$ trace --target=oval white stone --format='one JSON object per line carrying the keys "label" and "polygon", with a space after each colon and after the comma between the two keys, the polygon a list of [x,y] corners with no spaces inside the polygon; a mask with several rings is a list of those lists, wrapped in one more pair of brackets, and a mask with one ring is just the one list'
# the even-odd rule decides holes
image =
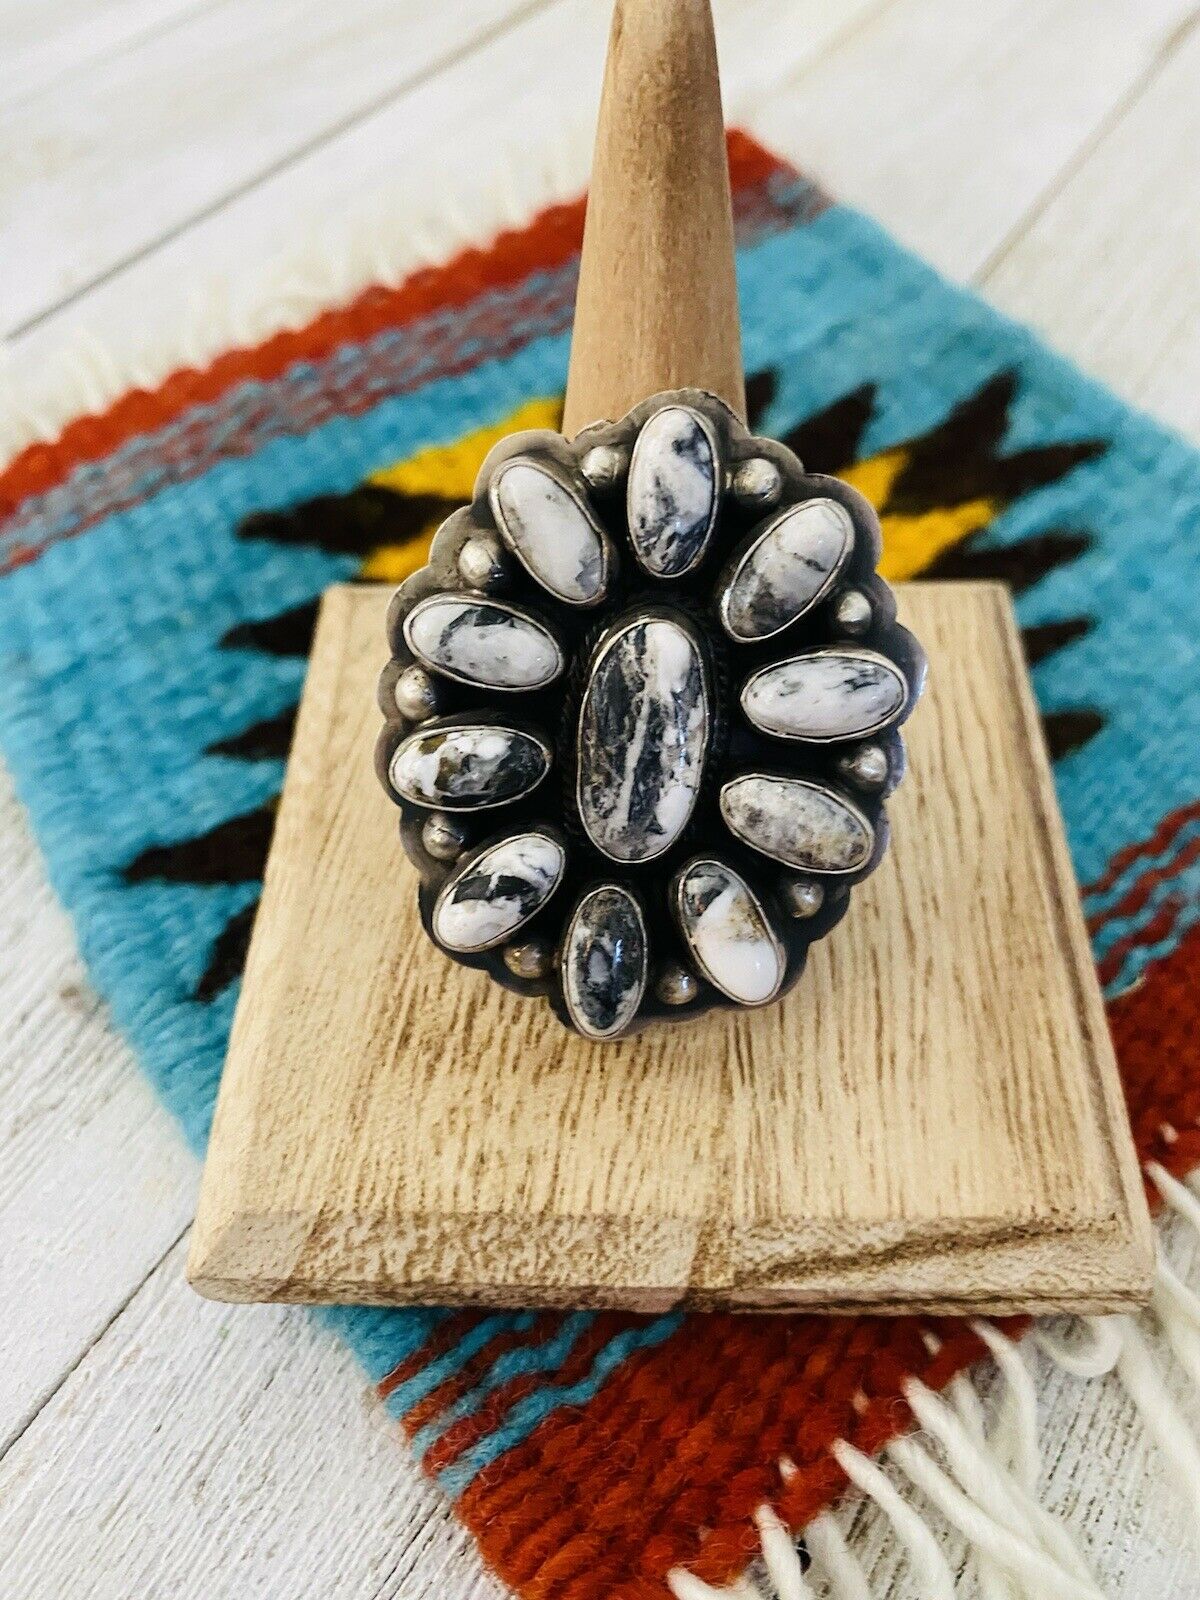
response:
{"label": "oval white stone", "polygon": [[730,999],[746,1005],[761,1005],[776,996],[785,974],[783,950],[757,897],[737,872],[718,860],[704,859],[690,863],[678,876],[675,889],[675,910],[681,932],[695,960],[709,981]]}
{"label": "oval white stone", "polygon": [[741,704],[749,720],[762,731],[779,737],[824,742],[869,735],[883,728],[902,711],[908,688],[900,670],[886,657],[870,650],[829,649],[779,662],[753,673],[742,689]]}
{"label": "oval white stone", "polygon": [[396,750],[389,765],[392,785],[401,796],[415,804],[450,809],[484,809],[509,802],[531,791],[550,767],[548,751],[535,736],[517,729],[485,724],[423,729],[411,734]]}
{"label": "oval white stone", "polygon": [[503,463],[493,478],[488,495],[502,538],[537,582],[566,604],[588,605],[603,597],[607,584],[607,557],[602,533],[582,504],[562,482],[536,463],[519,457]]}
{"label": "oval white stone", "polygon": [[765,855],[793,868],[829,873],[849,873],[867,864],[874,845],[874,830],[865,816],[850,802],[831,791],[807,780],[752,773],[731,780],[721,789],[720,808],[727,825],[738,838]]}
{"label": "oval white stone", "polygon": [[408,646],[423,664],[454,679],[493,688],[518,690],[541,688],[553,680],[563,668],[562,654],[553,636],[535,619],[501,601],[476,599],[445,593],[421,600],[404,619],[403,632]]}
{"label": "oval white stone", "polygon": [[565,939],[563,959],[563,993],[568,1012],[578,1031],[593,1039],[611,1037],[627,1027],[637,1012],[646,988],[648,965],[647,939],[641,911],[633,895],[618,885],[605,884],[586,893],[573,913]]}
{"label": "oval white stone", "polygon": [[449,949],[467,953],[493,948],[518,930],[543,907],[562,880],[566,858],[562,844],[549,834],[532,831],[507,837],[464,865],[450,878],[439,893],[432,918],[434,934]]}
{"label": "oval white stone", "polygon": [[657,577],[674,578],[692,569],[702,558],[715,521],[719,496],[716,452],[711,432],[699,414],[684,406],[668,406],[655,413],[644,425],[635,444],[627,482],[627,508],[630,537],[636,557],[645,570]]}
{"label": "oval white stone", "polygon": [[736,642],[752,642],[772,637],[818,603],[829,591],[854,547],[854,524],[844,506],[830,498],[816,498],[787,509],[752,538],[748,546],[735,561],[719,605],[724,628]]}
{"label": "oval white stone", "polygon": [[650,861],[668,850],[691,818],[700,785],[709,729],[708,695],[700,647],[686,628],[669,618],[649,617],[630,620],[601,646],[591,671],[581,707],[578,742],[577,802],[584,827],[595,846],[611,859],[623,862]]}

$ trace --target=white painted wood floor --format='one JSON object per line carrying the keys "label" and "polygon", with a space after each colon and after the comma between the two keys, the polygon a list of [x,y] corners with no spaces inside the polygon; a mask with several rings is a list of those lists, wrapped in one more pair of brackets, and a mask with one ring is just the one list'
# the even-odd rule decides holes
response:
{"label": "white painted wood floor", "polygon": [[[442,1501],[420,1477],[347,1356],[299,1310],[217,1307],[194,1297],[181,1274],[198,1173],[89,989],[10,788],[0,799],[0,1594],[23,1600],[336,1597],[459,1600],[500,1594]],[[453,6],[366,0],[0,0],[0,316],[10,368],[35,398],[58,383],[58,352],[94,328],[116,349],[142,350],[145,326],[187,319],[197,354],[207,347],[196,299],[249,327],[265,263],[289,246],[316,241],[334,261],[353,219],[456,216],[467,233],[542,192],[569,192],[583,181],[607,23],[605,0],[457,0]],[[1136,402],[1200,439],[1200,10],[1186,0],[731,0],[717,6],[728,114],[886,224],[955,279],[970,281]],[[1075,1532],[1111,1595],[1130,1600],[1192,1600],[1200,1594],[1200,1546],[1186,1506],[1111,1380],[1085,1386],[1041,1372],[1046,1501]],[[886,1526],[859,1513],[852,1534],[879,1595],[913,1593]],[[411,229],[413,262],[436,253],[444,235]],[[1196,1283],[1200,1253],[1173,1239],[1171,1251]]]}

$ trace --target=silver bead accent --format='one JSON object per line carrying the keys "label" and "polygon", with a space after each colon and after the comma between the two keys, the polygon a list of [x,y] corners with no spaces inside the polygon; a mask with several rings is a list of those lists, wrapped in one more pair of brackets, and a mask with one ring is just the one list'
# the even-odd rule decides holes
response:
{"label": "silver bead accent", "polygon": [[752,507],[768,507],[777,501],[782,491],[783,479],[779,469],[774,462],[762,457],[754,457],[740,462],[732,475],[731,488],[735,497],[743,504]]}
{"label": "silver bead accent", "polygon": [[456,819],[444,813],[435,812],[425,821],[422,831],[422,844],[427,853],[438,860],[446,862],[456,861],[466,848],[468,837],[467,829]]}
{"label": "silver bead accent", "polygon": [[806,919],[818,914],[825,900],[825,889],[818,881],[799,878],[792,878],[784,881],[780,889],[780,896],[786,910],[792,918]]}
{"label": "silver bead accent", "polygon": [[672,1006],[688,1005],[699,993],[699,984],[693,973],[680,963],[670,962],[662,967],[656,979],[655,992],[661,1003]]}
{"label": "silver bead accent", "polygon": [[838,771],[848,781],[860,789],[869,791],[881,788],[888,778],[889,764],[887,754],[879,744],[865,743],[842,756],[838,762]]}
{"label": "silver bead accent", "polygon": [[552,968],[552,952],[548,941],[539,936],[506,946],[503,953],[504,964],[510,973],[517,978],[528,980],[538,980],[546,977]]}
{"label": "silver bead accent", "polygon": [[613,492],[628,471],[629,455],[622,447],[611,445],[596,445],[586,452],[580,464],[580,470],[592,489],[600,494]]}
{"label": "silver bead accent", "polygon": [[429,674],[423,668],[414,665],[406,668],[397,678],[393,693],[396,706],[402,716],[413,722],[423,722],[437,713],[437,688]]}
{"label": "silver bead accent", "polygon": [[459,551],[457,565],[460,577],[472,589],[486,592],[498,587],[506,576],[503,554],[500,545],[492,539],[482,535],[476,535],[467,539]]}
{"label": "silver bead accent", "polygon": [[870,600],[860,591],[851,589],[845,591],[838,599],[834,612],[835,621],[842,630],[852,635],[860,635],[866,632],[871,625],[873,615]]}

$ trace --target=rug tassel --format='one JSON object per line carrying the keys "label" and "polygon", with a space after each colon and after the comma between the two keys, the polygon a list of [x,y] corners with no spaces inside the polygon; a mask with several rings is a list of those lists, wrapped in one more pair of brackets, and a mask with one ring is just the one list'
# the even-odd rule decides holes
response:
{"label": "rug tassel", "polygon": [[887,1449],[890,1458],[967,1540],[973,1554],[984,1558],[993,1579],[992,1588],[1001,1590],[1001,1573],[1015,1582],[1020,1594],[1065,1600],[1102,1600],[1102,1594],[1066,1532],[1032,1497],[1025,1494],[998,1459],[972,1442],[948,1406],[923,1385],[910,1384],[909,1400],[922,1427],[937,1441],[954,1474],[955,1482],[914,1439],[898,1439]]}
{"label": "rug tassel", "polygon": [[804,1530],[805,1545],[825,1577],[828,1600],[871,1600],[867,1577],[861,1564],[851,1550],[833,1514],[825,1511],[812,1521]]}

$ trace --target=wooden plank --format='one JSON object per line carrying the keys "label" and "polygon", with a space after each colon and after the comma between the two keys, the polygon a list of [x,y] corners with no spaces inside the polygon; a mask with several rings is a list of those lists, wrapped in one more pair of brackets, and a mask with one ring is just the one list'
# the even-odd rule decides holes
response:
{"label": "wooden plank", "polygon": [[275,0],[226,0],[191,13],[171,29],[150,34],[94,72],[90,65],[0,113],[0,145],[7,151],[2,183],[7,218],[0,256],[4,327],[10,331],[53,302],[70,295],[315,141],[321,140],[449,60],[510,17],[512,0],[467,0],[448,8],[387,0],[351,0],[333,7],[320,0],[292,0],[284,27]]}
{"label": "wooden plank", "polygon": [[759,1012],[721,1013],[601,1046],[568,1034],[545,1009],[443,959],[419,928],[414,876],[394,840],[394,819],[365,758],[378,720],[373,698],[386,598],[369,588],[331,590],[316,641],[202,1186],[189,1272],[202,1293],[234,1299],[791,1308],[1108,1309],[1145,1299],[1151,1236],[1094,971],[1009,603],[1000,586],[905,586],[901,610],[929,650],[933,687],[910,727],[911,774],[892,803],[893,846],[881,870],[856,892],[846,922],[813,951],[803,980],[785,1001]]}
{"label": "wooden plank", "polygon": [[991,0],[986,4],[956,4],[954,0],[918,0],[882,9],[847,40],[835,59],[759,103],[746,103],[751,127],[817,177],[838,197],[863,208],[952,277],[968,279],[1088,144],[1122,97],[1141,81],[1192,9],[1190,0],[1107,0],[1099,24],[1095,0]]}
{"label": "wooden plank", "polygon": [[26,1600],[158,1600],[203,1594],[206,1600],[293,1600],[299,1595],[377,1600],[413,1600],[424,1593],[446,1600],[501,1600],[506,1591],[484,1571],[469,1535],[417,1467],[344,1347],[301,1312],[218,1307],[199,1301],[183,1281],[183,1244],[169,1254],[111,1330],[90,1351],[0,1464],[0,1593]]}
{"label": "wooden plank", "polygon": [[75,951],[70,925],[54,897],[5,775],[0,792],[0,1014],[6,1021],[0,1036],[0,1279],[4,1284],[4,1310],[0,1320],[0,1449],[20,1432],[85,1348],[95,1340],[186,1227],[194,1208],[198,1170],[90,988]]}
{"label": "wooden plank", "polygon": [[24,0],[4,0],[0,5],[0,35],[4,42],[4,72],[0,79],[0,103],[29,99],[62,76],[73,73],[102,71],[105,57],[137,41],[151,31],[166,30],[206,0],[41,0],[33,7]]}
{"label": "wooden plank", "polygon": [[1037,325],[1052,340],[1121,392],[1194,437],[1200,437],[1200,204],[1200,94],[1200,24],[1177,36],[1158,73],[1029,226],[990,267],[983,280],[986,292],[1006,310]]}

